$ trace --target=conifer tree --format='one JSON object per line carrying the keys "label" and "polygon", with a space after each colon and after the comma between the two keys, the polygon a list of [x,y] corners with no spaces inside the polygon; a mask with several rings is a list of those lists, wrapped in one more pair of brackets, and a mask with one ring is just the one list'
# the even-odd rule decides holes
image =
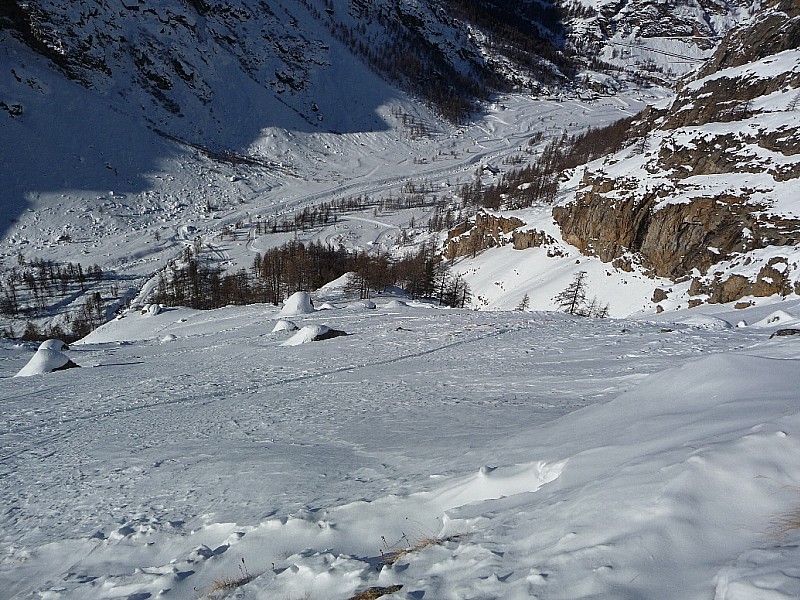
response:
{"label": "conifer tree", "polygon": [[586,298],[587,284],[586,280],[587,274],[585,271],[579,271],[574,277],[572,282],[561,292],[554,298],[555,303],[565,312],[571,315],[581,314],[581,310],[585,306]]}

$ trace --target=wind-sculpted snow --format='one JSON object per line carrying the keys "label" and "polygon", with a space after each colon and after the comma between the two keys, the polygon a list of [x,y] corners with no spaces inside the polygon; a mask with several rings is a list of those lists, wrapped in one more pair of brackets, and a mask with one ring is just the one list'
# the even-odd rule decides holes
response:
{"label": "wind-sculpted snow", "polygon": [[[769,316],[800,314],[796,302],[714,315],[722,321],[746,320],[758,326],[707,328],[685,322],[652,322],[580,319],[552,313],[457,311],[377,299],[373,311],[327,310],[294,318],[299,327],[327,324],[350,334],[321,342],[282,348],[288,333],[273,330],[277,308],[259,305],[202,312],[172,308],[150,317],[134,311],[98,330],[68,351],[85,368],[13,379],[32,349],[5,343],[0,350],[2,424],[0,428],[0,586],[6,599],[97,600],[115,598],[305,598],[343,600],[368,587],[403,585],[395,598],[684,598],[761,599],[770,591],[796,592],[797,530],[776,523],[797,508],[796,485],[800,477],[798,336],[768,339],[770,332],[793,321]],[[237,592],[211,593],[213,582],[228,578],[242,583]]]}

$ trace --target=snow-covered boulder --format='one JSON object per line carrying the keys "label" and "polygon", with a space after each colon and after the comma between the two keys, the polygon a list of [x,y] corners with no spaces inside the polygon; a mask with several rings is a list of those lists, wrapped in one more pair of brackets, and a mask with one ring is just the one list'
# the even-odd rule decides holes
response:
{"label": "snow-covered boulder", "polygon": [[280,319],[275,325],[272,330],[272,333],[280,332],[285,331],[296,331],[300,328],[292,321],[285,319]]}
{"label": "snow-covered boulder", "polygon": [[51,350],[64,351],[69,350],[69,346],[61,340],[57,339],[48,339],[40,344],[38,350]]}
{"label": "snow-covered boulder", "polygon": [[43,374],[66,369],[79,367],[65,354],[59,350],[48,348],[39,348],[29,362],[13,377],[23,377]]}
{"label": "snow-covered boulder", "polygon": [[141,309],[141,314],[145,316],[153,316],[157,315],[161,312],[162,308],[161,304],[147,304]]}
{"label": "snow-covered boulder", "polygon": [[304,327],[283,343],[282,346],[294,346],[315,341],[320,341],[336,337],[349,335],[345,332],[340,330],[332,329],[324,325],[309,325]]}
{"label": "snow-covered boulder", "polygon": [[290,316],[314,313],[315,309],[309,293],[300,291],[287,298],[279,314],[281,316]]}

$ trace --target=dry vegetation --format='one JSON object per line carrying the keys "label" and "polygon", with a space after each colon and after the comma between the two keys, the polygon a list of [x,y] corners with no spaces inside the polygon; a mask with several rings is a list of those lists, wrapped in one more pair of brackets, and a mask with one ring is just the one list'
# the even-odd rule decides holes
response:
{"label": "dry vegetation", "polygon": [[402,589],[403,585],[395,585],[388,587],[372,587],[348,599],[349,600],[374,600],[383,596],[394,593]]}
{"label": "dry vegetation", "polygon": [[781,542],[783,541],[786,535],[800,529],[800,507],[778,515],[771,520],[770,536]]}
{"label": "dry vegetation", "polygon": [[384,538],[384,548],[381,552],[382,561],[386,564],[394,564],[403,557],[411,553],[419,551],[430,546],[441,545],[453,541],[458,541],[464,538],[465,534],[454,534],[454,535],[442,537],[428,536],[423,536],[419,538],[413,543],[408,543],[408,545],[403,547],[389,547]]}
{"label": "dry vegetation", "polygon": [[208,592],[201,597],[207,599],[212,599],[216,598],[220,595],[245,585],[256,577],[250,574],[247,568],[244,557],[239,566],[239,574],[234,576],[220,578],[213,581],[210,586]]}

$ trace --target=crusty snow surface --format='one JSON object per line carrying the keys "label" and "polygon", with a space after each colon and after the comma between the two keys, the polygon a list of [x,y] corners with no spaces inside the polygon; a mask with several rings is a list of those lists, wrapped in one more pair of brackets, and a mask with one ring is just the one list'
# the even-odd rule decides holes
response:
{"label": "crusty snow surface", "polygon": [[[5,599],[88,600],[162,598],[345,599],[368,587],[403,585],[391,598],[410,600],[623,598],[745,600],[800,597],[796,508],[800,505],[800,336],[769,337],[775,329],[799,326],[800,306],[795,300],[713,315],[676,311],[662,321],[579,319],[556,313],[460,311],[377,297],[375,309],[321,310],[292,318],[299,327],[322,325],[347,331],[349,336],[286,347],[291,331],[272,332],[280,308],[260,305],[203,312],[169,308],[158,314],[131,313],[104,326],[65,352],[83,368],[13,379],[37,347],[4,342],[0,346],[0,478],[0,597]],[[386,564],[381,556],[412,546],[425,537],[440,541]],[[243,585],[214,591],[214,583],[228,579]]]}

